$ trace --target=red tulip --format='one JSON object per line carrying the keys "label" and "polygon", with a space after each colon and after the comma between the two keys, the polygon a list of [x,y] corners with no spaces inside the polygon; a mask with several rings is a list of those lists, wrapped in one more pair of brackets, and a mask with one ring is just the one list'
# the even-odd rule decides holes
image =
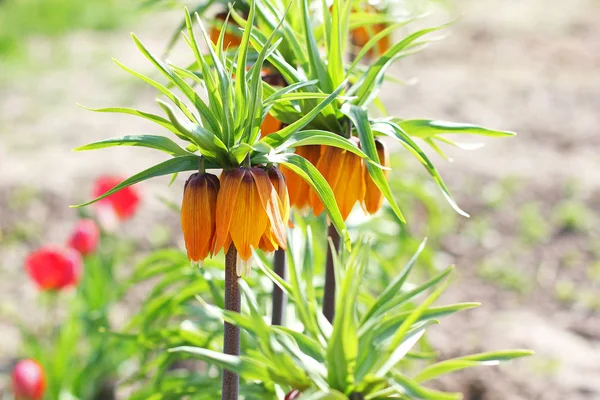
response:
{"label": "red tulip", "polygon": [[295,400],[299,398],[302,393],[298,390],[296,389],[294,389],[288,393],[285,397],[284,400]]}
{"label": "red tulip", "polygon": [[[110,209],[119,220],[125,220],[131,218],[137,209],[139,201],[139,196],[136,190],[131,185],[118,191],[103,199],[96,203],[101,211],[101,212],[105,212],[106,209]],[[96,180],[93,191],[93,196],[96,197],[100,196],[113,188],[122,182],[122,178],[111,176],[102,176]]]}
{"label": "red tulip", "polygon": [[82,262],[80,254],[73,249],[63,249],[56,247],[46,246],[30,254],[25,261],[25,267],[32,280],[36,283],[40,290],[60,290],[70,286],[74,286],[78,282],[82,269]]}
{"label": "red tulip", "polygon": [[96,251],[99,241],[100,235],[100,231],[96,223],[90,219],[82,219],[77,224],[68,242],[68,245],[78,251],[82,256],[88,255]]}
{"label": "red tulip", "polygon": [[43,398],[46,384],[44,371],[40,364],[34,360],[26,359],[25,360],[19,361],[14,368],[11,375],[12,381],[13,394],[17,400],[38,400]]}

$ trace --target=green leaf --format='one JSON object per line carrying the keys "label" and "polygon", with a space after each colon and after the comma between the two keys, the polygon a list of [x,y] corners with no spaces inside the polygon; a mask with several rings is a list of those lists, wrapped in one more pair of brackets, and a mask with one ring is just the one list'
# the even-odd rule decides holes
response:
{"label": "green leaf", "polygon": [[[367,112],[359,106],[347,103],[345,103],[340,110],[349,117],[358,133],[360,140],[361,146],[370,159],[379,164],[379,160],[376,147]],[[391,191],[387,180],[382,170],[369,163],[366,164],[370,176],[373,181],[381,191],[384,196],[388,201],[392,209],[398,218],[405,223],[405,219],[396,202]]]}
{"label": "green leaf", "polygon": [[463,397],[458,393],[452,393],[442,392],[423,387],[416,382],[398,373],[394,373],[392,386],[396,388],[398,393],[402,395],[406,394],[413,398],[431,400],[459,400]]}
{"label": "green leaf", "polygon": [[[232,78],[231,74],[215,52],[215,46],[211,41],[209,36],[198,14],[194,14],[208,49],[209,54],[212,61],[213,69],[216,72],[218,83],[216,87],[216,91],[220,101],[222,114],[218,116],[220,124],[222,127],[222,138],[224,143],[228,146],[234,145],[234,137],[233,133],[234,124],[233,117],[231,112],[234,108],[233,100],[232,96],[231,83]],[[211,99],[211,105],[213,103]]]}
{"label": "green leaf", "polygon": [[424,239],[419,246],[416,251],[396,278],[387,286],[383,292],[365,314],[360,322],[363,324],[373,316],[377,315],[384,312],[384,308],[401,290],[404,284],[416,262],[419,256],[424,249],[428,239]]}
{"label": "green leaf", "polygon": [[406,37],[402,40],[394,45],[389,49],[373,64],[369,68],[366,73],[352,88],[348,94],[355,94],[358,98],[354,103],[361,106],[368,105],[370,101],[377,96],[378,86],[382,81],[388,68],[402,55],[402,51],[406,49],[409,45],[419,38],[431,32],[447,27],[450,23],[436,27],[420,30]]}
{"label": "green leaf", "polygon": [[[280,27],[283,22],[291,5],[291,1],[283,14],[279,23],[268,38],[261,50],[257,59],[251,70],[251,79],[249,91],[250,99],[245,99],[250,102],[249,107],[249,112],[248,117],[251,118],[250,124],[248,125],[249,129],[246,136],[249,143],[254,144],[259,134],[263,113],[263,109],[264,105],[262,95],[263,95],[262,82],[262,67],[269,54],[273,53],[280,42],[276,42],[271,50],[271,44],[274,40]],[[252,1],[251,8],[255,6]],[[247,23],[252,25],[252,20]]]}
{"label": "green leaf", "polygon": [[117,113],[133,115],[146,119],[155,123],[171,131],[184,140],[188,140],[182,133],[178,131],[172,123],[166,119],[159,116],[153,114],[140,111],[135,109],[122,107],[118,108],[97,108],[99,109],[88,108],[78,104],[82,108],[89,111],[107,113]]}
{"label": "green leaf", "polygon": [[[332,80],[333,73],[331,76],[327,71],[327,67],[320,54],[313,32],[312,21],[309,15],[309,0],[302,0],[303,12],[303,18],[304,36],[307,41],[307,50],[310,68],[308,75],[319,80],[320,85],[324,92],[331,92],[334,86]],[[343,79],[344,74],[342,66],[339,66],[341,72],[338,79]],[[336,7],[337,2],[333,4]],[[336,68],[335,72],[338,72]]]}
{"label": "green leaf", "polygon": [[438,120],[418,119],[413,120],[403,120],[396,123],[409,135],[415,137],[422,139],[427,139],[442,134],[466,134],[487,136],[494,137],[500,137],[515,136],[516,133],[509,131],[495,130],[471,124],[463,123],[458,123]]}
{"label": "green leaf", "polygon": [[[376,331],[376,335],[386,336],[390,332],[395,332],[398,327],[409,317],[412,311],[401,311],[399,312],[386,314],[379,322],[372,321],[362,326],[359,332],[360,335],[364,334],[372,329]],[[481,303],[474,303],[461,303],[437,307],[431,307],[424,311],[418,319],[417,322],[438,318],[453,314],[453,313],[473,308],[479,306]]]}
{"label": "green leaf", "polygon": [[[162,58],[166,58],[177,42],[181,32],[186,26],[186,19],[180,23],[180,24],[171,37],[167,45]],[[201,15],[214,3],[219,0],[209,0],[202,3],[192,10],[191,14],[197,13]],[[188,15],[190,14],[188,11]]]}
{"label": "green leaf", "polygon": [[253,251],[254,259],[257,265],[262,272],[285,293],[289,294],[293,287],[284,279],[276,273],[275,274],[274,270],[266,266],[266,260],[264,259],[264,255],[259,254]]}
{"label": "green leaf", "polygon": [[196,144],[203,156],[214,162],[221,163],[228,161],[230,161],[228,150],[224,143],[214,133],[207,130],[201,126],[192,122],[183,120],[177,117],[170,105],[160,100],[157,100],[158,104],[165,110],[174,126],[188,137],[190,141]]}
{"label": "green leaf", "polygon": [[126,66],[115,59],[113,60],[119,67],[149,84],[158,90],[176,105],[186,116],[186,117],[192,121],[197,121],[195,117],[184,102],[176,95],[170,90],[166,87],[158,82]]}
{"label": "green leaf", "polygon": [[[358,353],[358,345],[357,324],[355,312],[359,289],[368,260],[365,242],[361,243],[351,256],[350,260],[346,262],[346,270],[341,272],[340,263],[334,263],[336,275],[342,279],[337,279],[339,287],[336,296],[335,316],[333,323],[333,330],[328,343],[327,350],[328,380],[330,387],[347,393],[347,387],[353,384],[355,366]],[[334,258],[338,256],[334,252]]]}
{"label": "green leaf", "polygon": [[163,151],[173,156],[186,156],[191,154],[169,139],[163,136],[147,135],[129,135],[120,137],[113,138],[91,143],[74,149],[74,151],[81,151],[98,149],[119,146],[137,146],[155,149]]}
{"label": "green leaf", "polygon": [[388,120],[374,122],[373,127],[372,125],[373,130],[397,139],[414,155],[427,170],[432,177],[436,182],[446,200],[456,212],[465,217],[469,217],[469,214],[462,210],[454,200],[441,176],[433,164],[425,154],[403,129],[393,122]]}
{"label": "green leaf", "polygon": [[263,88],[267,91],[272,93],[264,100],[264,104],[269,104],[274,103],[284,95],[295,91],[302,88],[315,85],[319,81],[315,80],[310,80],[296,83],[289,85],[278,90],[276,90],[272,87],[268,83],[263,81]]}
{"label": "green leaf", "polygon": [[389,25],[384,29],[376,34],[363,46],[361,48],[359,52],[354,59],[352,63],[348,69],[348,74],[352,73],[362,59],[368,54],[371,49],[375,47],[380,40],[393,33],[393,31],[415,20],[410,18],[410,20],[404,21]]}
{"label": "green leaf", "polygon": [[[176,157],[156,165],[137,174],[127,179],[102,195],[88,202],[70,207],[78,208],[86,206],[96,202],[124,188],[149,179],[160,176],[167,175],[177,172],[193,170],[197,170],[199,165],[200,157],[193,155],[185,156]],[[215,168],[216,166],[205,163],[206,168]]]}
{"label": "green leaf", "polygon": [[500,364],[502,362],[514,359],[533,355],[533,352],[528,350],[509,350],[503,351],[481,353],[443,361],[426,367],[415,376],[414,380],[419,383],[431,380],[445,374],[476,366],[492,366]]}
{"label": "green leaf", "polygon": [[372,160],[353,143],[344,137],[327,131],[319,130],[304,130],[295,133],[288,138],[287,141],[274,150],[278,151],[309,145],[325,145],[339,148],[350,152],[364,159],[368,162],[381,169],[390,169],[379,164]]}
{"label": "green leaf", "polygon": [[[203,118],[202,119],[209,129],[215,133],[219,133],[219,122],[217,117],[201,98],[197,92],[184,80],[176,74],[164,63],[156,58],[142,43],[133,33],[132,37],[137,47],[144,55],[149,60],[177,87],[179,88],[194,105]],[[189,119],[193,122],[197,122],[195,116]],[[185,108],[181,110],[185,112]]]}
{"label": "green leaf", "polygon": [[408,333],[429,306],[438,299],[447,287],[447,283],[445,283],[426,299],[423,303],[413,310],[409,316],[404,320],[392,338],[388,346],[388,350],[391,351],[391,354],[377,371],[375,376],[382,377],[389,371],[397,365],[400,360],[404,357],[424,332],[425,329],[431,321],[426,321],[422,327],[412,330],[412,334]]}
{"label": "green leaf", "polygon": [[276,132],[266,136],[266,137],[261,140],[274,147],[277,147],[282,144],[292,135],[304,127],[314,119],[321,111],[335,100],[336,100],[338,95],[344,88],[346,82],[343,82],[339,87],[324,100],[297,121],[287,126]]}
{"label": "green leaf", "polygon": [[201,348],[188,346],[183,346],[169,349],[169,352],[180,352],[188,354],[194,357],[241,375],[246,379],[264,381],[270,381],[269,376],[263,364],[250,357],[242,357],[225,354]]}

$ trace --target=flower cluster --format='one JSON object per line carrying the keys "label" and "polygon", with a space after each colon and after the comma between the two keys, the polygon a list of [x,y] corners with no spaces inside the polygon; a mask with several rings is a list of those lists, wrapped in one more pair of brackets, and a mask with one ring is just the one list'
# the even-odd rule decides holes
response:
{"label": "flower cluster", "polygon": [[[312,146],[299,147],[295,152],[304,157],[318,169],[332,188],[336,202],[345,221],[356,203],[360,204],[365,212],[369,214],[374,214],[381,208],[383,201],[383,195],[370,176],[364,160],[355,154],[340,148],[328,146]],[[295,173],[283,167],[283,172],[289,183],[291,205],[300,210],[306,210],[309,206],[317,217],[325,210],[324,206],[315,192],[311,190],[306,182]],[[389,167],[389,159],[385,145],[376,138],[375,142],[380,163],[385,167]],[[351,137],[350,141],[360,148],[359,140],[355,137]],[[386,178],[389,171],[385,170]]]}
{"label": "flower cluster", "polygon": [[[189,259],[194,263],[200,264],[206,257],[214,255],[223,249],[226,254],[232,244],[237,248],[239,258],[243,261],[249,260],[252,254],[252,249],[260,249],[267,252],[286,248],[286,238],[285,229],[289,220],[289,199],[285,179],[280,171],[275,167],[263,168],[256,167],[248,168],[244,167],[223,171],[219,179],[216,175],[208,173],[196,173],[190,176],[185,185],[181,211],[181,223]],[[241,274],[242,266],[240,266],[237,274]]]}

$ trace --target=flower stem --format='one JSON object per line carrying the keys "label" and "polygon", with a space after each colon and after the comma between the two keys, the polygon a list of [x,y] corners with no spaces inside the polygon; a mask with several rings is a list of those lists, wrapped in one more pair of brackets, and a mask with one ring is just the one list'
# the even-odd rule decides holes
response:
{"label": "flower stem", "polygon": [[[272,325],[282,325],[285,315],[285,309],[286,297],[283,291],[278,285],[274,284],[273,286],[272,299]],[[274,252],[274,269],[275,273],[285,280],[286,278],[286,255],[285,250],[279,249]]]}
{"label": "flower stem", "polygon": [[[325,281],[323,303],[323,313],[328,320],[333,323],[335,308],[335,297],[336,287],[334,267],[334,261],[333,257],[335,256],[332,252],[331,246],[327,245],[327,255],[325,277]],[[337,231],[333,225],[330,225],[328,229],[328,239],[330,237],[336,252],[339,250],[340,244],[340,237]]]}
{"label": "flower stem", "polygon": [[[241,301],[236,268],[237,260],[237,252],[235,247],[232,243],[226,256],[225,271],[225,309],[240,313]],[[240,329],[236,326],[225,322],[224,327],[224,353],[237,356],[240,354]],[[222,400],[237,400],[239,393],[239,376],[231,371],[224,369],[222,379]]]}

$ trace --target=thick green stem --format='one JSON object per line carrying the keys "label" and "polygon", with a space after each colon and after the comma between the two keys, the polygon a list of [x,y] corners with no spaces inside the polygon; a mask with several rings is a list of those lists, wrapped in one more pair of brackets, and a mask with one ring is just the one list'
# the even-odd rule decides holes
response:
{"label": "thick green stem", "polygon": [[[226,256],[225,273],[225,309],[240,313],[241,304],[241,300],[238,282],[237,270],[236,266],[237,262],[237,252],[235,246],[232,244]],[[236,326],[225,322],[224,327],[224,353],[237,356],[240,354],[240,329]],[[222,380],[222,400],[237,400],[239,393],[239,375],[225,369],[224,368]]]}
{"label": "thick green stem", "polygon": [[[327,255],[325,277],[323,304],[323,313],[328,320],[333,323],[335,311],[335,297],[336,287],[334,267],[334,258],[335,254],[332,253],[332,249],[328,242],[327,247]],[[331,238],[336,252],[339,250],[340,244],[340,237],[337,231],[333,225],[330,225],[328,229],[328,238]]]}
{"label": "thick green stem", "polygon": [[[274,284],[273,286],[272,299],[272,325],[282,325],[285,317],[285,310],[286,298],[285,294],[278,285]],[[282,279],[286,280],[286,254],[284,250],[278,249],[274,255],[274,270]]]}

